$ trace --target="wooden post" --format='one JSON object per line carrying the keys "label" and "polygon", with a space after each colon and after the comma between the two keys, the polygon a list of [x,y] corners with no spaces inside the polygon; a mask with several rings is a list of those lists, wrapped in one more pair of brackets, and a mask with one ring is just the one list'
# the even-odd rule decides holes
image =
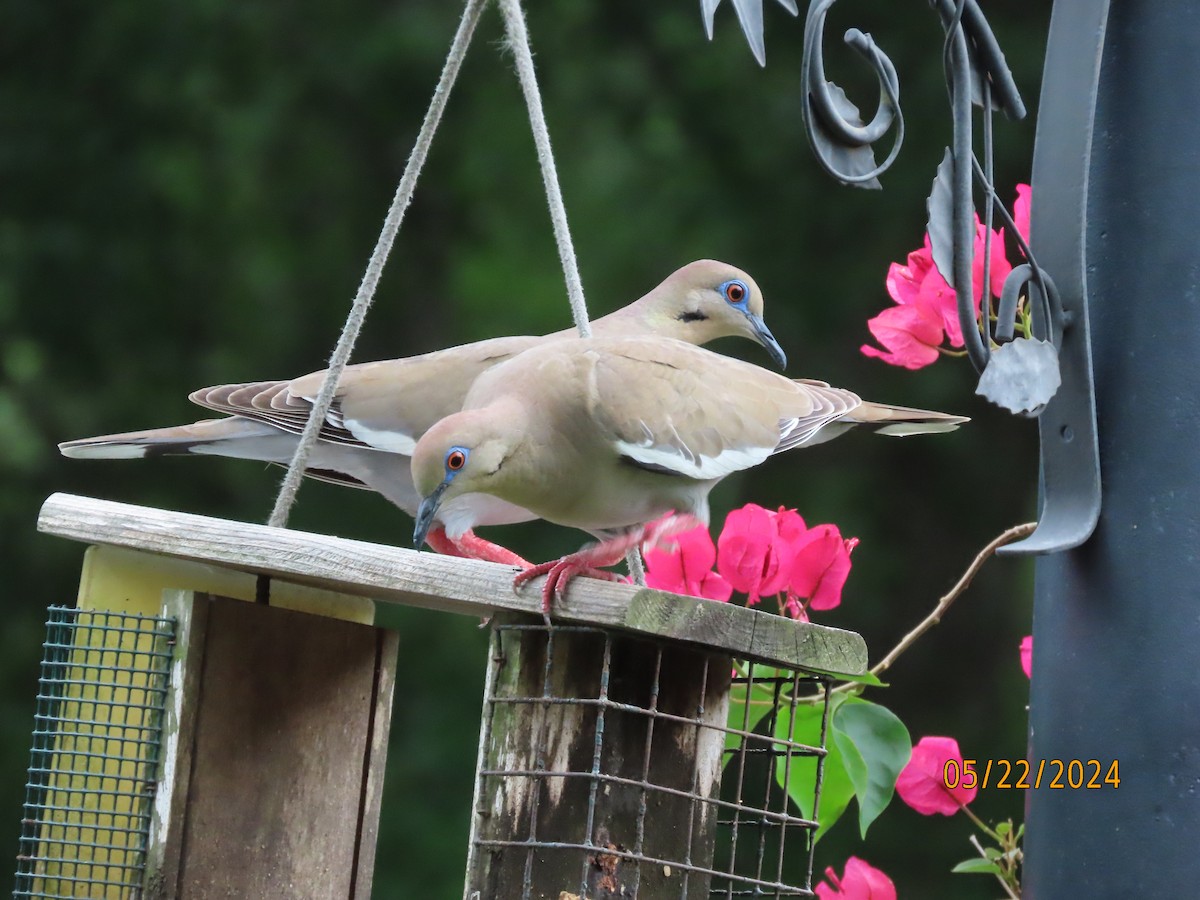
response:
{"label": "wooden post", "polygon": [[684,896],[708,896],[708,875],[647,860],[689,860],[699,869],[711,868],[718,808],[702,801],[713,798],[719,786],[724,734],[692,722],[720,727],[727,718],[731,665],[729,656],[591,630],[555,630],[549,641],[544,628],[523,628],[510,616],[494,624],[466,890],[466,899],[586,897],[595,900]]}
{"label": "wooden post", "polygon": [[168,712],[162,776],[148,856],[147,896],[151,898],[253,897],[258,898],[369,898],[396,658],[396,635],[382,629],[204,594],[173,592],[166,609],[180,621],[172,701]]}

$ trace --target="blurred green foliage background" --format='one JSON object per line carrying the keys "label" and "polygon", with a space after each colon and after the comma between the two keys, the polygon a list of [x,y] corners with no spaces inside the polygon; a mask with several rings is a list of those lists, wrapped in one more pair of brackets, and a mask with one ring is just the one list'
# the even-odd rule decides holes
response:
{"label": "blurred green foliage background", "polygon": [[[439,72],[461,4],[434,0],[251,4],[220,0],[151,5],[130,1],[0,3],[0,387],[0,563],[7,611],[0,635],[0,814],[15,849],[45,605],[72,599],[83,547],[35,533],[36,512],[45,495],[59,490],[257,522],[268,516],[280,471],[238,461],[66,462],[53,445],[68,438],[195,420],[186,393],[205,384],[295,375],[321,367],[335,341]],[[842,188],[820,172],[804,140],[799,113],[802,22],[767,4],[767,68],[756,66],[727,3],[718,11],[716,41],[705,41],[695,0],[530,0],[529,25],[590,310],[599,315],[641,294],[682,263],[708,255],[750,270],[767,295],[767,319],[791,358],[790,375],[825,378],[879,400],[970,414],[975,422],[953,435],[903,441],[860,435],[778,459],[724,484],[714,497],[714,521],[745,501],[797,507],[809,522],[832,521],[861,540],[843,606],[821,620],[863,632],[876,660],[935,603],[985,541],[1033,514],[1037,431],[976,399],[967,362],[949,359],[913,374],[861,356],[868,318],[886,305],[885,270],[922,240],[925,195],[950,134],[936,17],[926,4],[860,1],[835,8],[827,32],[828,71],[868,113],[874,109],[875,85],[837,40],[850,25],[871,31],[897,64],[909,134],[881,193]],[[524,108],[494,9],[484,17],[354,358],[401,356],[489,336],[561,329],[570,320]],[[380,618],[400,629],[402,646],[375,897],[457,897],[461,891],[486,639],[473,619],[389,609]],[[994,561],[949,616],[890,671],[891,688],[873,693],[920,735],[952,734],[970,757],[1023,756],[1027,683],[1017,664],[1017,641],[1030,630],[1031,566]],[[993,882],[947,871],[970,852],[965,820],[925,819],[896,801],[861,843],[851,814],[818,846],[818,871],[857,853],[891,874],[903,897],[995,897]],[[1049,3],[984,3],[1033,116],[997,127],[997,181],[1004,196],[1028,177]],[[291,519],[292,527],[406,545],[412,523],[376,496],[309,482]],[[574,550],[581,535],[541,524],[496,533],[530,559]],[[1022,815],[1020,793],[990,790],[975,805],[986,819]],[[717,348],[766,364],[757,347],[735,344]]]}

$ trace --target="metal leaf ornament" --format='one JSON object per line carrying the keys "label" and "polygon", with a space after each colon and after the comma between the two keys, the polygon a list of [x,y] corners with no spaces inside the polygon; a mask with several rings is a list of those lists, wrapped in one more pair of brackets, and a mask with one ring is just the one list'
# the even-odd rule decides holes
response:
{"label": "metal leaf ornament", "polygon": [[1035,338],[1018,338],[992,350],[988,364],[981,376],[975,393],[1012,412],[1035,417],[1055,394],[1061,384],[1058,352],[1053,343]]}
{"label": "metal leaf ornament", "polygon": [[[1062,385],[1057,344],[1061,342],[1061,324],[1057,322],[1054,311],[1057,298],[1053,293],[1042,303],[1043,294],[1035,288],[1033,269],[1027,264],[1014,269],[1006,280],[999,307],[994,335],[989,332],[984,338],[989,346],[988,356],[975,393],[1011,412],[1035,417]],[[954,236],[954,201],[952,187],[953,160],[949,148],[938,168],[928,200],[928,231],[934,264],[948,284],[953,284]],[[1016,313],[1018,296],[1022,288],[1029,289],[1038,327],[1035,332],[1052,338],[1048,341],[1037,337],[1013,337],[1013,322]]]}
{"label": "metal leaf ornament", "polygon": [[[765,53],[763,0],[731,0],[740,24],[752,51],[760,66],[765,66]],[[714,14],[722,0],[701,0],[701,11],[707,37],[712,40],[714,32]],[[799,11],[795,0],[777,0],[778,3],[794,16],[798,15]]]}
{"label": "metal leaf ornament", "polygon": [[[810,136],[816,156],[835,169],[840,180],[861,188],[881,189],[882,185],[876,176],[879,170],[871,143],[850,144],[836,138],[826,128],[813,129]],[[840,120],[853,128],[862,128],[866,125],[857,106],[849,99],[842,88],[833,82],[826,82],[830,101]]]}
{"label": "metal leaf ornament", "polygon": [[937,169],[931,192],[927,200],[927,229],[929,236],[934,264],[947,284],[954,285],[953,267],[954,249],[953,230],[954,210],[952,186],[953,157],[948,147],[943,158]]}

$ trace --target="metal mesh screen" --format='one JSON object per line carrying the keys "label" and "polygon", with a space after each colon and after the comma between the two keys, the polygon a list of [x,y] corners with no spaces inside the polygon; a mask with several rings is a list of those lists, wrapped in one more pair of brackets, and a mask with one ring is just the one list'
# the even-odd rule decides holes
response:
{"label": "metal mesh screen", "polygon": [[[814,821],[801,815],[776,778],[804,765],[812,775],[811,809],[817,809],[828,713],[828,681],[819,677],[740,662],[675,643],[646,640],[597,629],[512,623],[494,625],[468,867],[468,897],[572,900],[642,896],[686,900],[711,897],[810,897]],[[821,710],[819,744],[808,746],[789,739],[799,693],[818,695]],[[748,703],[730,717],[730,694],[773,703],[771,714],[753,722]]]}
{"label": "metal mesh screen", "polygon": [[36,704],[33,740],[16,871],[15,898],[127,898],[136,896],[142,882],[174,633],[173,620],[119,613],[50,606]]}

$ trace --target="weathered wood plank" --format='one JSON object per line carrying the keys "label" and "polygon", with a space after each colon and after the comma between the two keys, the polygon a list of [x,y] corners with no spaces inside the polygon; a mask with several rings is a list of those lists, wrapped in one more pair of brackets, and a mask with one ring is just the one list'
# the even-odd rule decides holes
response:
{"label": "weathered wood plank", "polygon": [[[847,641],[842,637],[849,632],[827,627],[796,628],[797,623],[783,617],[759,610],[752,610],[755,617],[753,644],[755,655],[764,660],[796,660],[800,666],[806,666],[826,672],[859,675],[866,671],[866,648],[860,636],[858,642]],[[811,660],[825,660],[819,664]]]}
{"label": "weathered wood plank", "polygon": [[376,825],[380,771],[372,777],[365,769],[382,763],[380,737],[386,734],[389,708],[379,708],[390,687],[380,682],[385,647],[395,648],[373,627],[201,594],[194,601],[209,608],[203,641],[194,633],[189,653],[202,657],[202,688],[197,695],[191,757],[175,885],[164,885],[163,897],[250,897],[266,899],[339,898],[362,900],[370,896],[373,854]]}
{"label": "weathered wood plank", "polygon": [[[146,615],[159,615],[166,590],[183,590],[206,593],[252,602],[256,599],[256,578],[254,574],[228,567],[107,544],[94,544],[85,551],[77,602],[80,608],[109,610]],[[279,580],[271,584],[270,606],[366,624],[374,624],[375,603],[367,597],[332,592],[316,587]]]}
{"label": "weathered wood plank", "polygon": [[[195,560],[384,601],[485,617],[497,610],[540,613],[540,580],[517,595],[512,591],[513,568],[491,563],[455,558],[348,539],[55,493],[44,503],[37,527],[44,532],[87,542],[110,544]],[[564,601],[555,606],[555,618],[629,630],[701,644],[708,648],[784,666],[859,674],[866,670],[866,647],[861,637],[852,632],[770,616],[737,606],[685,598],[639,587],[580,578],[572,584]]]}
{"label": "weathered wood plank", "polygon": [[382,806],[383,789],[398,656],[399,632],[378,628],[376,632],[377,645],[374,706],[369,724],[369,747],[366,752],[367,761],[360,814],[357,863],[352,890],[353,897],[370,898],[374,874],[379,822]]}
{"label": "weathered wood plank", "polygon": [[196,715],[199,704],[204,646],[208,620],[209,604],[190,591],[164,591],[161,613],[176,620],[174,656],[172,660],[160,758],[161,777],[155,796],[148,844],[145,883],[146,897],[150,900],[170,900],[176,896],[183,842],[186,807],[192,770]]}

